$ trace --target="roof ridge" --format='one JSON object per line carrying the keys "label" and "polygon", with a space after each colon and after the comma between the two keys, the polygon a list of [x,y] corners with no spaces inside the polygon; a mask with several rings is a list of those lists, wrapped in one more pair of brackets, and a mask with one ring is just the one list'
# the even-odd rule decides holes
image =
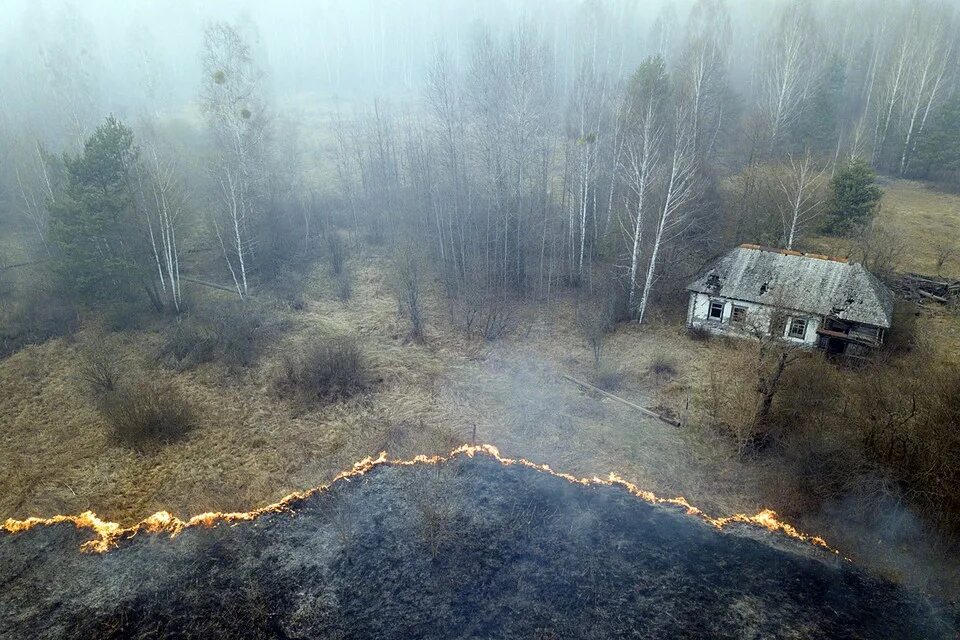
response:
{"label": "roof ridge", "polygon": [[801,252],[796,250],[779,248],[763,245],[747,243],[741,243],[738,248],[761,251],[793,256],[837,262],[846,264],[850,264],[849,257],[832,256],[825,254]]}

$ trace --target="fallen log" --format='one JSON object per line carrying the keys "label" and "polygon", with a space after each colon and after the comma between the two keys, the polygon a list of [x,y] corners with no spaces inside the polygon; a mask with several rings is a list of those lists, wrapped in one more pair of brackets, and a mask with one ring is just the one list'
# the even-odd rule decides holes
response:
{"label": "fallen log", "polygon": [[591,384],[577,379],[566,374],[562,374],[562,377],[586,389],[593,391],[636,410],[650,417],[657,419],[673,426],[681,426],[679,421],[673,419],[641,406],[637,404],[608,392]]}
{"label": "fallen log", "polygon": [[933,294],[923,289],[916,289],[917,293],[925,298],[927,298],[944,304],[948,302],[947,298]]}
{"label": "fallen log", "polygon": [[[194,278],[183,275],[180,275],[180,280],[207,287],[228,292],[238,296],[238,291],[236,287],[231,287]],[[249,297],[252,295],[248,292],[245,296]]]}

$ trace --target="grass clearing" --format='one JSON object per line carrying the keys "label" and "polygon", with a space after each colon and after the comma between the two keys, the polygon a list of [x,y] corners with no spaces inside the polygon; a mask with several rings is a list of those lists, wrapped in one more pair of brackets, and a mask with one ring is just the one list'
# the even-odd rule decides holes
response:
{"label": "grass clearing", "polygon": [[[397,457],[446,452],[471,439],[496,445],[508,457],[524,457],[581,476],[616,474],[663,496],[682,495],[711,514],[750,513],[769,506],[792,518],[798,513],[789,497],[790,480],[776,464],[738,458],[729,440],[708,425],[723,421],[714,404],[739,413],[753,409],[750,385],[728,385],[730,379],[752,380],[751,359],[742,357],[750,344],[727,339],[693,340],[679,321],[620,325],[606,337],[600,370],[615,372],[615,395],[683,419],[684,429],[649,419],[617,402],[583,390],[563,378],[563,373],[589,381],[596,375],[594,355],[577,320],[577,303],[573,293],[542,304],[516,305],[519,330],[492,341],[467,336],[451,324],[438,282],[425,282],[423,300],[426,329],[423,343],[408,341],[409,323],[401,315],[384,266],[388,257],[369,250],[346,260],[354,295],[343,301],[327,264],[318,265],[307,280],[302,311],[272,310],[285,329],[270,337],[249,366],[229,370],[215,359],[190,368],[164,368],[154,357],[165,337],[156,327],[108,334],[112,349],[126,364],[177,386],[190,406],[193,425],[188,437],[144,454],[116,444],[83,379],[82,345],[99,334],[86,327],[75,340],[60,338],[25,348],[0,362],[0,466],[9,471],[0,478],[0,518],[81,512],[90,508],[109,520],[130,523],[163,509],[183,517],[202,512],[247,510],[322,483],[357,460],[384,450]],[[320,336],[355,335],[376,383],[367,393],[310,406],[278,398],[273,389],[274,373],[288,355],[301,352]],[[941,357],[960,360],[960,328],[954,315],[940,310],[924,312],[917,327]],[[813,531],[843,536],[842,522],[799,519]]]}
{"label": "grass clearing", "polygon": [[[878,222],[902,241],[904,250],[898,260],[897,270],[936,275],[938,252],[941,246],[948,245],[960,250],[960,195],[943,192],[922,182],[902,179],[881,179],[880,184],[884,191]],[[850,255],[850,241],[826,236],[815,236],[806,241],[811,250],[836,255]],[[945,277],[960,278],[960,254],[944,265],[941,276]]]}

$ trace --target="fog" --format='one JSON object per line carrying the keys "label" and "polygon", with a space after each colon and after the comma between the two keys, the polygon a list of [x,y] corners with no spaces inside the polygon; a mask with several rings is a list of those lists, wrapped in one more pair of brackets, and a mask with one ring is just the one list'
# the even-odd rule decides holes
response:
{"label": "fog", "polygon": [[[342,427],[316,458],[378,452],[378,428],[436,450],[463,439],[467,420],[448,420],[465,402],[439,392],[457,367],[492,360],[491,352],[535,353],[550,382],[493,371],[501,386],[491,403],[503,408],[526,387],[584,379],[583,389],[611,389],[707,464],[691,485],[707,503],[746,509],[768,504],[841,540],[864,540],[885,528],[884,546],[928,546],[874,562],[959,591],[956,566],[939,575],[928,559],[960,540],[959,349],[943,329],[960,289],[960,245],[955,218],[960,175],[960,0],[387,0],[265,1],[5,0],[0,25],[0,386],[58,375],[57,384],[18,388],[0,419],[0,436],[44,440],[10,447],[17,461],[66,454],[43,428],[8,427],[22,418],[59,429],[58,410],[100,436],[76,465],[59,457],[55,472],[87,474],[40,492],[42,472],[19,474],[2,508],[25,509],[66,486],[73,493],[55,504],[86,507],[99,468],[129,479],[151,454],[185,442],[184,465],[239,473],[253,456],[265,466],[258,499],[317,475],[302,426],[326,423],[334,406]],[[747,307],[703,299],[723,337],[693,323],[696,301],[686,288],[710,266],[740,250],[820,261],[809,272],[858,269],[857,289],[815,312],[793,307],[826,285],[799,286]],[[235,401],[244,409],[234,428],[256,430],[268,416],[270,433],[251,444],[244,435],[217,449],[217,406]],[[648,447],[659,459],[622,455],[637,478],[660,463],[664,488],[685,486],[692,467],[665,463],[664,442]],[[587,459],[591,440],[560,431],[547,447],[527,446],[547,462]],[[877,313],[862,322],[838,318],[866,295]],[[616,428],[602,436],[612,452],[632,451]],[[255,491],[225,497],[233,509]],[[760,295],[778,278],[758,275]],[[542,395],[545,414],[555,410],[553,395]]]}

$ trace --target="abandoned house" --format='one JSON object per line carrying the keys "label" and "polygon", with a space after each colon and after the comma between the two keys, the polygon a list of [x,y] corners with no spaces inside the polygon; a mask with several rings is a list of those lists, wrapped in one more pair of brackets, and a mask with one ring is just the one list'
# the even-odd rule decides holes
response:
{"label": "abandoned house", "polygon": [[892,292],[860,264],[849,262],[845,259],[744,244],[721,258],[686,288],[690,292],[687,325],[702,327],[714,333],[746,336],[777,335],[786,340],[821,348],[830,353],[862,358],[882,344],[884,331],[891,326],[894,302]]}

